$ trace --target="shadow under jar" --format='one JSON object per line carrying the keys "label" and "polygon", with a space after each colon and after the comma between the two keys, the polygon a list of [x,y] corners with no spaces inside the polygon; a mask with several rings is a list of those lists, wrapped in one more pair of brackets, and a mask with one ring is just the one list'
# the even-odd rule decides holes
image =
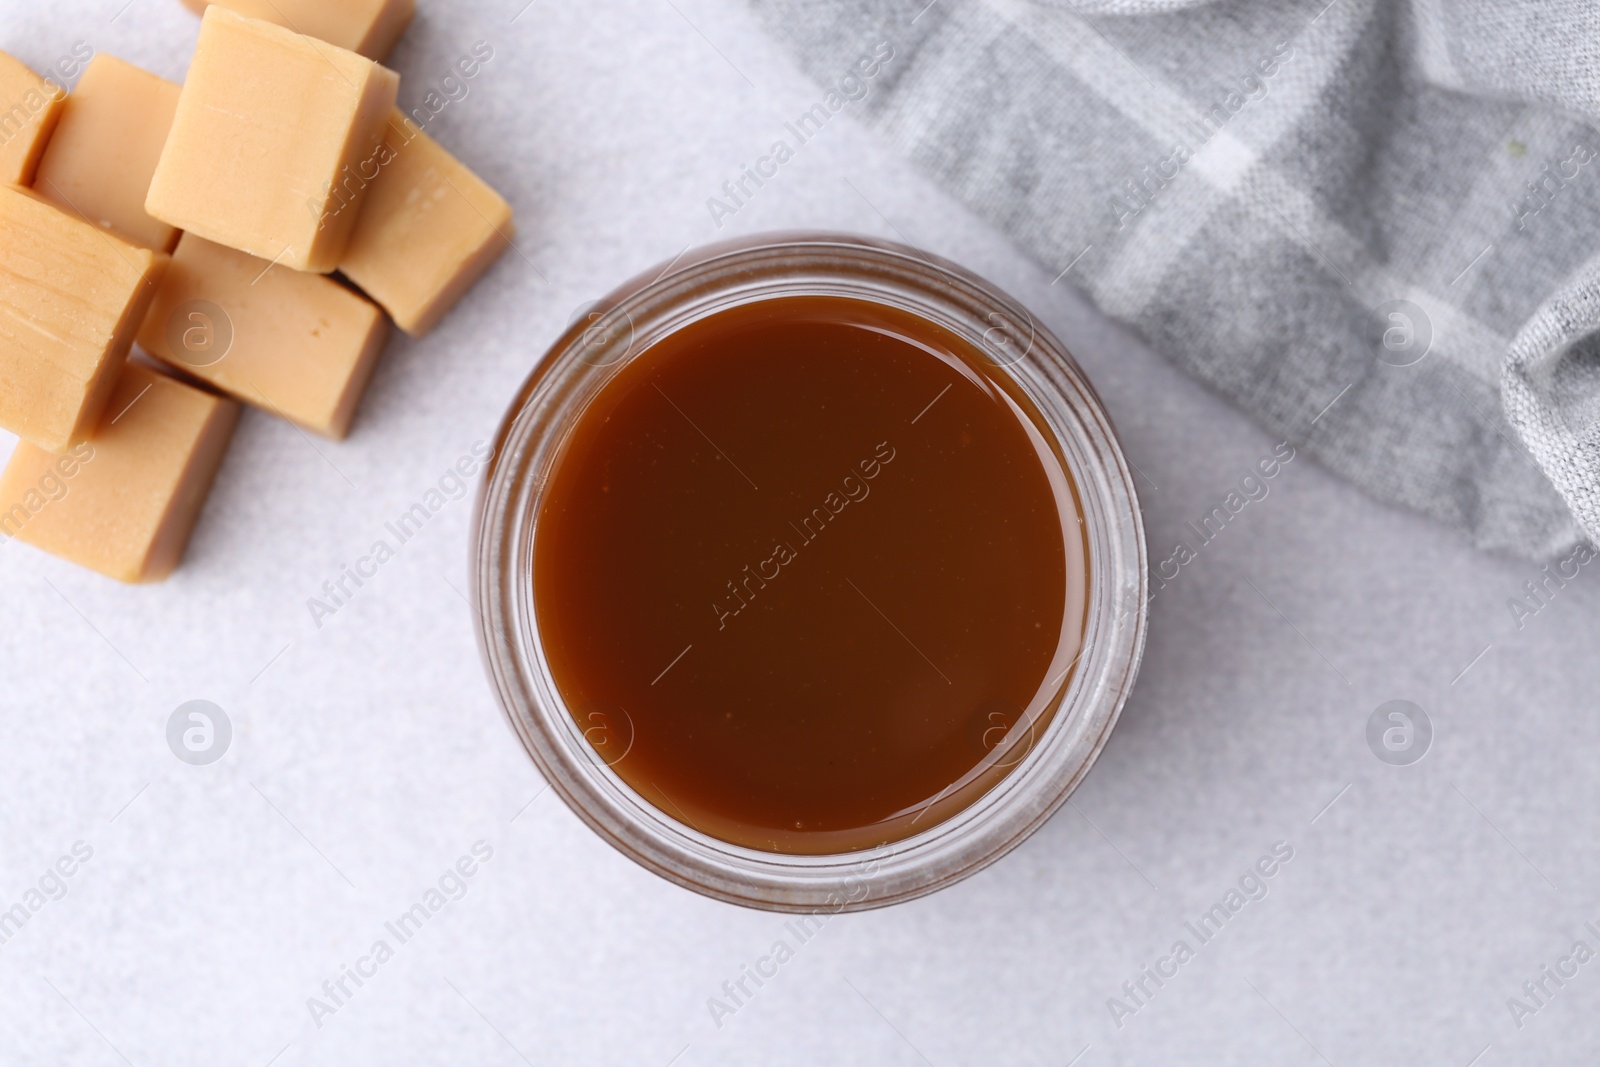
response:
{"label": "shadow under jar", "polygon": [[902,246],[845,236],[798,233],[716,246],[622,288],[575,321],[535,370],[504,419],[478,508],[475,569],[480,641],[502,706],[543,775],[579,816],[631,858],[673,881],[719,899],[777,910],[862,910],[925,894],[978,870],[1017,845],[1067,799],[1104,744],[1136,674],[1145,628],[1144,540],[1132,480],[1103,409],[1071,357],[1020,305],[959,268]]}

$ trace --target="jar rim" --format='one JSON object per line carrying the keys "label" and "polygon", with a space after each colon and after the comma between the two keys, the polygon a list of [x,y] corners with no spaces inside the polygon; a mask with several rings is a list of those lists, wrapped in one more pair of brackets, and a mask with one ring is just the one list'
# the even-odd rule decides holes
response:
{"label": "jar rim", "polygon": [[[767,233],[700,248],[630,280],[581,313],[534,367],[502,419],[477,497],[472,545],[473,600],[480,649],[501,709],[548,784],[584,822],[630,858],[674,883],[718,899],[769,911],[863,911],[927,894],[977,872],[1017,846],[1060,807],[1086,775],[1110,734],[1137,674],[1145,639],[1147,586],[1145,540],[1136,487],[1104,406],[1065,347],[1015,300],[961,266],[909,247],[873,238],[822,232]],[[1088,576],[1083,644],[1055,712],[1025,756],[981,797],[920,832],[862,851],[817,855],[765,852],[713,838],[666,813],[632,789],[591,744],[558,690],[538,643],[531,574],[537,508],[544,481],[578,415],[617,370],[667,334],[718,310],[768,299],[808,295],[845,296],[898,307],[964,337],[1033,403],[1075,487],[1081,512]]]}

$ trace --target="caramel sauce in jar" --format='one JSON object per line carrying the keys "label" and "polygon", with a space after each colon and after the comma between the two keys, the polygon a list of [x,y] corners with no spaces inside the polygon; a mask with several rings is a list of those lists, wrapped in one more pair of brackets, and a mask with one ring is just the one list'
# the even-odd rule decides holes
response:
{"label": "caramel sauce in jar", "polygon": [[721,841],[767,852],[813,855],[845,853],[908,838],[972,804],[1020,763],[1048,725],[1083,645],[1089,574],[1077,489],[1037,410],[981,350],[924,317],[846,296],[779,296],[712,312],[661,337],[607,380],[566,432],[536,513],[531,579],[538,632],[552,678],[584,737],[628,785],[669,816]]}

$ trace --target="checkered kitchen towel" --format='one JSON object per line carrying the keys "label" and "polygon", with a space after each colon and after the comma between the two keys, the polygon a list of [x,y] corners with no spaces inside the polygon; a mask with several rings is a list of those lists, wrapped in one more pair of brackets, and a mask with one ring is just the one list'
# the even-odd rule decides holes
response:
{"label": "checkered kitchen towel", "polygon": [[895,50],[853,112],[1036,257],[1184,368],[1360,486],[1466,530],[1480,547],[1545,558],[1600,529],[1600,132],[1600,0],[933,0],[752,0],[816,79],[835,86],[883,41]]}

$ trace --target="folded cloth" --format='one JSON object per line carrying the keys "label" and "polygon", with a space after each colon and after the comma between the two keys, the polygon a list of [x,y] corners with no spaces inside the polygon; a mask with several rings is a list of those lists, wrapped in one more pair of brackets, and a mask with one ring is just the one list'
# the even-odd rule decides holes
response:
{"label": "folded cloth", "polygon": [[1173,361],[1367,491],[1464,529],[1478,546],[1542,559],[1600,533],[1600,132],[1600,3],[1577,0],[752,0],[764,20],[838,100],[952,192]]}

